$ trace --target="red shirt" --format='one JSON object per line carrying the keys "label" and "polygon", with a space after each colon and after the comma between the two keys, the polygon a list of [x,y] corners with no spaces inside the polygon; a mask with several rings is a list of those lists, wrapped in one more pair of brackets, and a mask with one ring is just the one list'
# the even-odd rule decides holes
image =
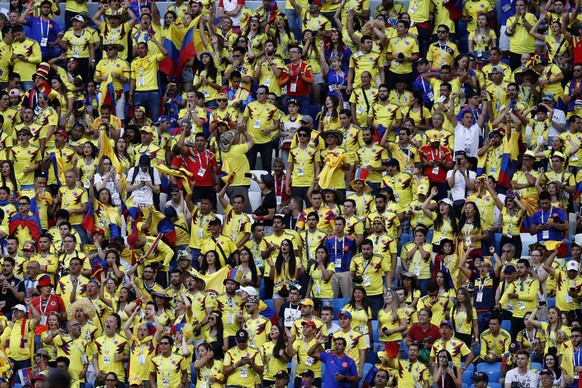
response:
{"label": "red shirt", "polygon": [[409,337],[415,342],[423,342],[426,337],[428,345],[432,345],[436,340],[441,338],[440,329],[435,325],[431,323],[429,328],[426,332],[421,328],[420,323],[414,323],[406,335]]}
{"label": "red shirt", "polygon": [[[420,157],[422,163],[427,163],[434,160],[442,160],[446,163],[452,162],[452,156],[451,152],[448,148],[441,146],[437,150],[433,149],[430,145],[425,145],[427,146],[422,146],[419,150]],[[425,173],[429,179],[430,182],[437,182],[442,183],[446,182],[446,177],[447,171],[441,166],[438,167],[438,173],[435,166],[426,166],[425,169]]]}
{"label": "red shirt", "polygon": [[274,182],[274,192],[276,197],[281,197],[281,202],[283,203],[289,200],[290,196],[286,193],[285,187],[286,183],[286,178],[285,173],[278,177],[276,174],[273,174]]}
{"label": "red shirt", "polygon": [[[217,162],[214,154],[210,151],[206,150],[201,153],[191,148],[188,153],[179,155],[173,158],[171,162],[171,167],[176,168],[184,167],[184,168],[193,173],[193,177],[189,178],[189,181],[192,186],[196,186],[203,187],[210,187],[214,186],[214,182],[212,178],[213,169],[217,167]],[[180,180],[178,186],[182,189]]]}
{"label": "red shirt", "polygon": [[[42,317],[48,317],[50,313],[55,312],[61,314],[61,315],[67,312],[63,301],[61,297],[57,295],[51,294],[47,299],[43,299],[41,304],[41,296],[38,296],[32,299],[31,304],[38,310]],[[35,328],[35,333],[39,335],[48,329],[48,324],[43,322],[45,320],[41,317],[41,323],[44,323],[44,325],[40,324]]]}
{"label": "red shirt", "polygon": [[577,36],[573,36],[571,44],[573,52],[573,63],[578,63],[582,62],[582,40],[581,38]]}
{"label": "red shirt", "polygon": [[292,96],[302,96],[309,95],[311,84],[304,81],[298,74],[303,73],[305,77],[313,79],[313,71],[311,67],[307,62],[302,61],[296,65],[289,63],[281,76],[281,84],[287,86],[287,95]]}

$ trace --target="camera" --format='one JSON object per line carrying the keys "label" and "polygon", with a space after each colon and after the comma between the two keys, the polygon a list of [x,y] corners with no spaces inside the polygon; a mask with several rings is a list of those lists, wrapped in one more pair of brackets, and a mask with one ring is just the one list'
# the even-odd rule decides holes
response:
{"label": "camera", "polygon": [[359,284],[360,283],[364,282],[363,281],[363,280],[362,276],[357,276],[355,277],[354,278],[354,282]]}
{"label": "camera", "polygon": [[398,56],[399,59],[404,59],[405,57],[403,53],[399,53]]}

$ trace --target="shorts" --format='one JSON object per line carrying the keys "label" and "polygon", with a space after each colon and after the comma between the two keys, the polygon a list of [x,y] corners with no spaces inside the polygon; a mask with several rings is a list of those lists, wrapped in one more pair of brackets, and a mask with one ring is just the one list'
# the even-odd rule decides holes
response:
{"label": "shorts", "polygon": [[187,83],[192,83],[194,78],[193,73],[192,67],[185,67],[182,72],[182,82]]}
{"label": "shorts", "polygon": [[314,73],[314,84],[323,84],[323,74],[321,73]]}

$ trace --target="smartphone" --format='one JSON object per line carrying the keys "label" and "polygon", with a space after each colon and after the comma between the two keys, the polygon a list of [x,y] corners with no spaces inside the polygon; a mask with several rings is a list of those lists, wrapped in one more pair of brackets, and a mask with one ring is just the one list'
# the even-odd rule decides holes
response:
{"label": "smartphone", "polygon": [[449,361],[448,364],[448,368],[453,369],[454,367],[454,363],[453,361]]}
{"label": "smartphone", "polygon": [[446,100],[446,96],[442,95],[441,95],[437,101],[439,103],[441,103],[445,101]]}
{"label": "smartphone", "polygon": [[244,176],[246,178],[252,178],[252,174],[250,173],[245,173]]}

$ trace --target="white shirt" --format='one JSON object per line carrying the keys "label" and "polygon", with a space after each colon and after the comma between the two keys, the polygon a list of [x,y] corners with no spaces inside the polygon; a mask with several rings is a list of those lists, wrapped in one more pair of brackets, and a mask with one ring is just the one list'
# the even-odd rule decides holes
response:
{"label": "white shirt", "polygon": [[479,139],[480,132],[480,128],[475,124],[468,128],[467,128],[459,122],[454,130],[455,134],[454,151],[465,151],[467,157],[478,157]]}
{"label": "white shirt", "polygon": [[519,388],[537,388],[539,385],[538,380],[539,378],[537,374],[530,370],[528,370],[526,374],[522,376],[518,371],[518,367],[507,372],[505,379],[505,383],[517,383]]}
{"label": "white shirt", "polygon": [[[149,171],[144,172],[140,169],[134,180],[132,181],[134,170],[140,167],[134,167],[129,170],[128,175],[128,181],[132,184],[136,184],[142,181],[152,183],[155,185],[160,185],[161,182],[158,170],[154,168],[153,171],[153,176],[154,180],[152,182],[152,178],[149,173]],[[136,189],[132,192],[133,203],[137,205],[148,205],[153,204],[153,192],[151,188],[147,186],[140,187]]]}
{"label": "white shirt", "polygon": [[[552,122],[555,122],[559,124],[566,124],[566,117],[564,111],[554,108],[554,114],[553,112]],[[549,137],[558,136],[563,132],[558,131],[552,124],[549,129]]]}
{"label": "white shirt", "polygon": [[[453,201],[458,200],[463,200],[467,197],[468,193],[466,193],[466,185],[465,180],[462,175],[460,171],[455,172],[455,182],[454,187],[450,189],[452,196]],[[468,170],[469,178],[471,180],[476,180],[476,174],[474,171]],[[447,173],[447,179],[452,176],[454,170],[449,170]]]}

